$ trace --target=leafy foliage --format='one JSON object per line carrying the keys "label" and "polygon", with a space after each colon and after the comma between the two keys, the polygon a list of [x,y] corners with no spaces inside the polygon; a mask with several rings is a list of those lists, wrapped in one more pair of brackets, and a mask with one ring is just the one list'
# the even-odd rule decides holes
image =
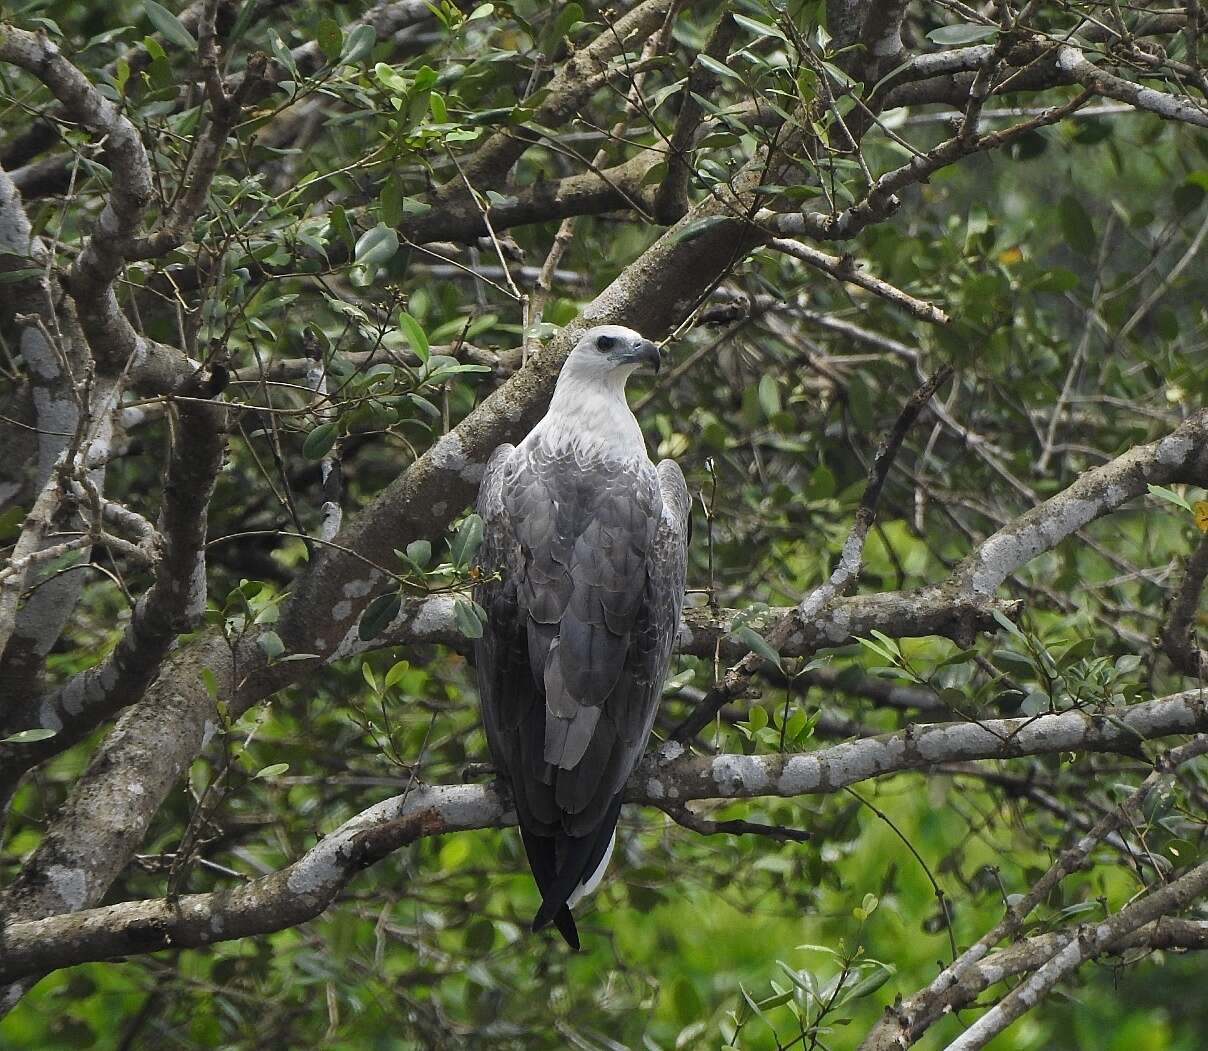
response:
{"label": "leafy foliage", "polygon": [[[960,379],[908,441],[866,545],[861,587],[870,593],[939,582],[976,541],[1124,449],[1166,433],[1208,396],[1204,356],[1208,271],[1192,263],[1207,224],[1208,144],[1185,126],[1111,107],[1046,126],[912,186],[894,219],[866,229],[849,248],[870,273],[949,312],[950,326],[926,326],[881,298],[762,248],[735,263],[717,300],[746,299],[741,317],[682,331],[668,378],[634,395],[653,452],[681,460],[696,502],[690,578],[697,602],[745,609],[729,638],[768,660],[757,695],[727,707],[698,743],[736,754],[810,752],[825,738],[888,732],[912,722],[1097,711],[1171,693],[1186,684],[1152,645],[1177,565],[1208,530],[1203,490],[1165,486],[1033,560],[1008,585],[1025,612],[972,645],[874,634],[805,662],[776,653],[757,626],[768,607],[794,603],[828,577],[864,488],[868,460],[923,373],[951,360]],[[680,90],[697,65],[717,86],[696,100],[711,123],[692,154],[692,199],[723,194],[778,136],[758,112],[789,114],[850,82],[819,3],[736,7],[737,45],[724,60],[701,53],[718,10],[706,4],[679,17],[669,52],[648,63],[640,112],[614,140],[626,90],[616,77],[556,128],[538,122],[548,67],[595,39],[607,14],[578,4],[433,2],[431,17],[382,39],[360,19],[366,7],[308,1],[279,18],[272,4],[233,5],[223,34],[233,74],[261,50],[284,71],[245,112],[187,241],[164,258],[128,266],[121,294],[147,335],[232,371],[228,400],[244,407],[210,511],[209,620],[233,648],[252,638],[272,665],[313,656],[289,652],[274,626],[295,572],[317,558],[325,484],[338,463],[346,508],[363,507],[520,366],[517,347],[534,337],[524,305],[561,217],[547,213],[482,237],[479,227],[607,149],[606,167],[637,161],[638,196],[665,176]],[[893,995],[925,985],[954,947],[974,942],[1037,877],[1080,819],[1121,798],[1149,769],[1138,755],[1066,755],[899,775],[849,793],[708,805],[708,817],[809,829],[809,844],[698,836],[656,811],[627,811],[609,880],[583,914],[585,953],[571,957],[526,930],[537,900],[514,832],[492,830],[416,840],[363,875],[318,919],[268,936],[55,972],[0,1024],[4,1047],[649,1048],[853,1047]],[[343,820],[412,784],[458,783],[486,754],[470,667],[453,648],[385,647],[331,665],[218,728],[106,901],[221,889],[287,864]],[[152,1],[30,3],[12,4],[13,17],[60,42],[143,134],[165,203],[181,192],[204,106],[179,88],[199,45],[179,15]],[[1172,953],[1086,971],[992,1046],[1003,1051],[1069,1046],[1191,1051],[1207,1025],[1202,962]],[[481,636],[485,614],[468,596],[483,523],[471,513],[450,534],[407,541],[356,623],[359,641],[378,641],[411,596],[451,593],[460,635]],[[948,136],[942,117],[921,106],[892,110],[857,159],[839,149],[801,160],[802,179],[762,187],[768,200],[842,209],[864,196],[865,166],[881,174]],[[540,320],[562,326],[664,232],[640,207],[580,217]],[[78,248],[115,177],[87,134],[60,121],[72,189],[26,195],[37,234]],[[12,877],[88,762],[95,735],[49,762],[15,794],[0,856],[0,875]],[[1032,916],[1031,934],[1119,909],[1152,875],[1106,847]],[[449,183],[473,148],[499,133],[533,140],[509,183],[469,194],[447,243],[426,237],[433,186]],[[1177,873],[1205,857],[1202,764],[1130,831]],[[48,676],[62,682],[111,651],[128,610],[111,578],[93,574]],[[665,737],[724,668],[720,661],[681,656],[655,733]],[[932,49],[996,43],[995,26],[946,22],[925,4],[908,31]],[[53,106],[28,76],[12,75],[0,90],[13,140]],[[110,464],[110,489],[127,495],[156,491],[159,463],[131,455]],[[722,220],[705,215],[674,230],[679,243],[700,243]],[[167,442],[172,420],[151,413],[137,440],[148,448]],[[853,111],[852,94],[817,118],[824,139]],[[912,688],[928,705],[881,703],[885,683]],[[961,1030],[949,1017],[931,1034],[937,1048]]]}

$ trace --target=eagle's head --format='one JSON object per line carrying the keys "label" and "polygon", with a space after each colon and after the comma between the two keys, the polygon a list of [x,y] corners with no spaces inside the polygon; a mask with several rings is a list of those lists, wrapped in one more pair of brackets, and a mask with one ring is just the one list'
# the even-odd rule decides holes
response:
{"label": "eagle's head", "polygon": [[605,325],[591,328],[582,335],[567,359],[564,369],[584,377],[597,376],[601,378],[614,376],[619,372],[620,377],[626,377],[640,366],[647,365],[658,371],[661,363],[661,354],[659,346],[632,329],[615,325]]}

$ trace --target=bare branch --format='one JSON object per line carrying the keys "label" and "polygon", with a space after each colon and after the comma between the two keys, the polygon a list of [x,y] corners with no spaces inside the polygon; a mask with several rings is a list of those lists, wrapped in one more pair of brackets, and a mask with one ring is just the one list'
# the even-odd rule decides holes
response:
{"label": "bare branch", "polygon": [[1066,45],[1058,49],[1055,60],[1056,67],[1062,73],[1096,94],[1128,103],[1140,110],[1152,112],[1165,119],[1174,120],[1202,127],[1208,127],[1208,109],[1188,96],[1175,95],[1146,87],[1104,71],[1092,64],[1079,49]]}
{"label": "bare branch", "polygon": [[947,324],[949,319],[945,312],[932,304],[914,297],[892,285],[862,270],[851,256],[835,257],[796,241],[783,238],[774,238],[768,242],[768,247],[799,260],[841,281],[856,285],[882,298],[918,319],[941,325]]}
{"label": "bare branch", "polygon": [[[655,192],[653,203],[654,216],[661,222],[670,223],[682,218],[689,206],[688,194],[692,169],[692,145],[704,111],[697,98],[708,97],[718,81],[717,75],[696,61],[680,94],[676,121],[668,146],[666,174]],[[728,12],[723,11],[701,53],[724,64],[737,31],[737,25]]]}
{"label": "bare branch", "polygon": [[0,59],[21,67],[42,81],[63,105],[70,116],[105,144],[105,155],[114,176],[108,199],[92,234],[72,266],[66,282],[74,298],[82,325],[101,367],[120,368],[138,348],[138,339],[118,305],[111,286],[126,259],[126,252],[141,223],[153,191],[147,154],[136,129],[47,38],[4,23],[0,28]]}
{"label": "bare branch", "polygon": [[1208,536],[1203,536],[1188,560],[1171,606],[1168,618],[1160,633],[1161,645],[1170,660],[1183,674],[1202,680],[1208,678],[1208,654],[1195,643],[1195,620],[1200,608],[1200,597],[1208,571]]}
{"label": "bare branch", "polygon": [[[5,929],[5,951],[0,960],[0,980],[12,981],[71,964],[174,947],[192,947],[282,929],[318,915],[357,872],[418,837],[514,824],[514,814],[494,786],[418,787],[373,806],[340,826],[290,867],[229,890],[149,902],[129,902],[46,919],[12,922]],[[743,822],[714,824],[684,811],[684,803],[690,800],[832,793],[866,778],[930,767],[942,761],[1132,747],[1137,740],[1208,728],[1208,703],[1196,690],[1100,714],[1073,712],[1024,719],[935,724],[791,756],[724,755],[702,760],[684,755],[682,746],[670,743],[644,761],[628,784],[626,800],[654,805],[704,832],[777,834],[797,842],[802,834]],[[1131,914],[1114,929],[1117,936],[1131,932],[1181,902],[1192,886],[1179,881],[1177,890]],[[60,887],[83,877],[79,872],[58,872]]]}
{"label": "bare branch", "polygon": [[176,636],[199,626],[206,602],[205,545],[209,503],[222,462],[225,439],[225,411],[204,402],[181,401],[174,445],[165,481],[159,527],[164,549],[157,565],[154,583],[136,604],[126,629],[111,653],[99,664],[77,675],[49,695],[18,706],[0,717],[0,736],[33,727],[57,730],[56,736],[33,744],[0,745],[0,798],[5,797],[25,769],[70,746],[120,708],[138,702],[159,670]]}
{"label": "bare branch", "polygon": [[1205,862],[1104,920],[1081,925],[1070,942],[946,1047],[948,1051],[977,1051],[1014,1021],[1033,1007],[1066,975],[1086,961],[1108,949],[1117,940],[1171,912],[1177,911],[1208,890],[1208,862]]}

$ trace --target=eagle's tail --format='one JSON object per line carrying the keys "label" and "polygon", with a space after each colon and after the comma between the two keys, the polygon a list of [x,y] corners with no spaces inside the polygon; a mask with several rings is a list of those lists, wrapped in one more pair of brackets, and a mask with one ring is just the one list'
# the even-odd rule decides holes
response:
{"label": "eagle's tail", "polygon": [[577,951],[580,947],[577,932],[568,902],[577,901],[581,894],[576,894],[590,881],[597,882],[611,849],[621,804],[619,797],[609,809],[600,825],[584,836],[572,836],[561,833],[554,836],[541,836],[522,829],[522,837],[534,876],[542,895],[542,904],[532,922],[532,930],[538,931],[553,923],[570,946]]}

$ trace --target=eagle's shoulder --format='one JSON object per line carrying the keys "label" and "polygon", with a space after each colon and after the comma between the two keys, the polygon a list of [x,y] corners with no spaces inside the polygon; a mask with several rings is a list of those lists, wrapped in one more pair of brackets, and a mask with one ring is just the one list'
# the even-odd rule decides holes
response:
{"label": "eagle's shoulder", "polygon": [[513,444],[501,444],[489,457],[480,483],[476,511],[485,521],[495,518],[502,509],[505,478],[515,458],[516,448]]}

